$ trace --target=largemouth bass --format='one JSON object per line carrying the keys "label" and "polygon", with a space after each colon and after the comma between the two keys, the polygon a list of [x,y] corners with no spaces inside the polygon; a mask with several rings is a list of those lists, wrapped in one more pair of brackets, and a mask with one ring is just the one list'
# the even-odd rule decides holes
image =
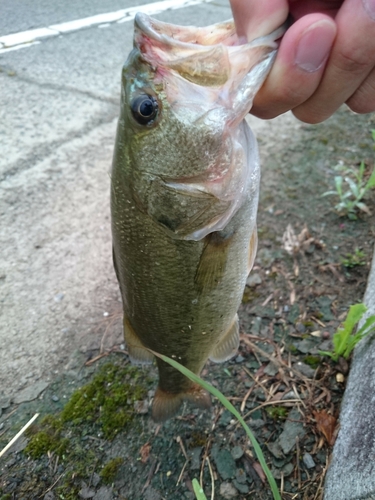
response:
{"label": "largemouth bass", "polygon": [[[114,264],[122,295],[124,315],[124,337],[132,361],[147,363],[154,359],[149,349],[173,358],[198,375],[207,361],[224,362],[235,354],[239,344],[238,310],[247,278],[253,264],[257,244],[256,221],[260,171],[256,140],[244,119],[251,108],[254,96],[267,76],[273,62],[282,28],[267,36],[239,46],[233,21],[202,28],[174,26],[138,13],[135,19],[134,47],[124,66],[122,75],[121,113],[119,118],[111,179],[111,202]],[[183,401],[190,401],[202,409],[210,406],[210,395],[157,357],[159,384],[155,394],[152,411],[154,420],[162,421],[174,415]]]}

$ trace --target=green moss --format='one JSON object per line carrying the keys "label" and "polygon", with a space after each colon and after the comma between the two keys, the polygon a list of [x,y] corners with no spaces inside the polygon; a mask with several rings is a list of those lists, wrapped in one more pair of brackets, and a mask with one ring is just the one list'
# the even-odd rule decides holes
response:
{"label": "green moss", "polygon": [[62,438],[57,434],[42,430],[38,432],[33,436],[31,438],[28,444],[25,449],[25,453],[29,455],[31,458],[36,459],[47,453],[49,451],[54,452],[61,457],[66,451],[69,444],[68,439]]}
{"label": "green moss", "polygon": [[134,402],[145,397],[146,391],[145,387],[136,384],[140,376],[139,369],[132,367],[123,367],[116,365],[106,364],[99,371],[90,383],[75,392],[64,408],[61,414],[61,419],[64,424],[68,422],[74,425],[79,425],[83,423],[90,423],[102,425],[103,435],[108,439],[113,439],[116,434],[127,426],[134,416]]}
{"label": "green moss", "polygon": [[40,458],[42,455],[47,454],[47,451],[54,452],[61,457],[67,450],[69,443],[68,439],[62,437],[63,424],[58,417],[51,415],[46,415],[41,421],[39,425],[34,425],[25,432],[25,435],[30,438],[24,452],[34,459]]}
{"label": "green moss", "polygon": [[314,369],[316,369],[321,363],[321,358],[320,356],[308,355],[303,360],[306,364],[310,366]]}
{"label": "green moss", "polygon": [[189,443],[189,448],[193,448],[205,446],[207,442],[207,436],[204,432],[196,431],[192,433],[191,440]]}
{"label": "green moss", "polygon": [[100,473],[100,477],[101,477],[104,483],[112,483],[115,478],[119,469],[123,462],[123,458],[118,457],[109,461],[104,467]]}
{"label": "green moss", "polygon": [[286,418],[288,414],[288,410],[284,407],[280,406],[274,406],[276,407],[271,407],[265,408],[265,410],[268,415],[275,420],[280,419],[284,419]]}
{"label": "green moss", "polygon": [[[87,481],[95,471],[100,470],[100,465],[105,454],[101,445],[91,439],[101,431],[106,439],[111,439],[120,431],[124,430],[134,417],[134,402],[144,398],[151,382],[141,371],[134,367],[119,364],[107,363],[100,368],[94,376],[91,382],[74,392],[61,413],[56,415],[48,415],[41,420],[39,424],[28,429],[27,434],[30,439],[25,451],[32,459],[37,459],[51,451],[60,457],[59,463],[64,469],[64,475],[54,489],[57,498],[64,500],[76,500],[82,487],[82,481]],[[123,459],[115,459],[108,462],[101,472],[103,482],[111,482],[114,478]]]}
{"label": "green moss", "polygon": [[293,344],[289,344],[285,346],[290,353],[295,354],[299,351],[298,350],[297,347]]}
{"label": "green moss", "polygon": [[63,424],[60,418],[56,416],[48,414],[41,420],[40,425],[44,427],[48,427],[51,431],[60,432],[63,428]]}
{"label": "green moss", "polygon": [[[315,323],[311,320],[305,320],[307,321],[303,321],[302,323],[306,328],[310,328],[315,326]],[[317,313],[316,316],[317,318],[319,314],[321,318],[322,316],[322,314],[321,313]]]}
{"label": "green moss", "polygon": [[259,293],[255,292],[252,288],[246,286],[244,291],[242,299],[242,303],[248,303],[253,301],[257,298],[259,297]]}

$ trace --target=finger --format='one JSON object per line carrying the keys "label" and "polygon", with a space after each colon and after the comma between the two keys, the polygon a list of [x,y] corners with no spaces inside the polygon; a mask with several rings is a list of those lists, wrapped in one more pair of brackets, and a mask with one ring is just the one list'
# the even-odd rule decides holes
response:
{"label": "finger", "polygon": [[251,113],[261,118],[270,119],[296,107],[310,98],[318,87],[324,71],[325,64],[327,60],[336,35],[336,24],[330,17],[323,14],[309,14],[299,20],[289,28],[282,39],[274,65],[267,79],[255,98],[254,105]]}
{"label": "finger", "polygon": [[357,113],[369,113],[375,111],[375,69],[373,69],[366,79],[356,91],[346,102],[351,110]]}
{"label": "finger", "polygon": [[[357,91],[375,66],[375,0],[345,0],[335,19],[337,26],[337,36],[322,79],[315,93],[305,102],[293,110],[296,117],[303,121],[311,123],[317,123],[324,120],[330,116],[345,102],[355,95]],[[362,95],[358,93],[352,102],[363,105],[362,101],[358,101]]]}
{"label": "finger", "polygon": [[288,5],[287,0],[275,0],[269,1],[249,0],[245,2],[242,0],[230,0],[233,15],[236,27],[237,34],[240,39],[251,40],[259,36],[267,35],[280,26],[287,19],[288,13]]}

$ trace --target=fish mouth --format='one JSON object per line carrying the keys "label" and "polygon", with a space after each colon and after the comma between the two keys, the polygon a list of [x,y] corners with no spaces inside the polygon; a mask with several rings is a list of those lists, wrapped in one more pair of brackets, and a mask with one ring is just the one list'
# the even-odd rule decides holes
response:
{"label": "fish mouth", "polygon": [[[242,45],[237,36],[233,19],[228,21],[201,28],[175,25],[156,20],[143,13],[137,13],[135,17],[134,46],[138,49],[142,56],[152,67],[161,68],[174,71],[185,79],[202,86],[209,87],[222,86],[228,82],[236,84],[253,68],[266,60],[265,69],[270,69],[279,44],[278,41],[286,30],[285,24],[270,34],[256,38]],[[258,80],[264,80],[264,70]]]}
{"label": "fish mouth", "polygon": [[205,47],[220,44],[228,46],[234,46],[245,45],[254,47],[267,45],[274,49],[278,47],[277,41],[283,36],[290,22],[285,23],[271,33],[254,39],[249,42],[242,44],[237,36],[234,21],[230,20],[212,25],[207,27],[198,27],[174,25],[157,20],[143,13],[140,12],[135,15],[135,30],[140,32],[155,42],[172,47],[190,48],[196,51],[200,45],[203,51]]}

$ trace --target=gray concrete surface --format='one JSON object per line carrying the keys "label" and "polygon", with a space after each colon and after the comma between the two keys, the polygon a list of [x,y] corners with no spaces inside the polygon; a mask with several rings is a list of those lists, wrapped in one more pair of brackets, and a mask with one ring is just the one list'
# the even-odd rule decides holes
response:
{"label": "gray concrete surface", "polygon": [[[109,202],[110,171],[117,119],[119,114],[120,81],[122,65],[132,47],[133,22],[120,24],[114,23],[104,28],[93,27],[43,40],[39,44],[0,54],[0,312],[0,396],[12,396],[40,382],[52,381],[56,374],[67,369],[77,350],[86,353],[102,344],[107,348],[122,342],[120,297],[112,265]],[[140,4],[138,0],[120,2],[116,0],[80,4],[75,8],[69,3],[57,6],[19,0],[15,17],[7,0],[0,4],[0,36],[10,33],[3,26],[11,26],[13,32],[42,26],[52,22],[61,22]],[[228,0],[213,3],[201,4],[161,13],[156,17],[173,23],[204,25],[225,20],[231,16]]]}
{"label": "gray concrete surface", "polygon": [[45,0],[18,0],[16,3],[12,0],[1,0],[0,7],[0,36],[11,34],[20,31],[25,31],[30,29],[34,29],[58,23],[72,21],[77,19],[122,9],[152,2],[152,0],[81,0],[78,2],[74,0],[65,0],[64,2]]}
{"label": "gray concrete surface", "polygon": [[[340,430],[334,447],[332,461],[327,473],[324,500],[375,500],[375,494],[375,357],[375,333],[372,336],[363,340],[355,350],[347,385],[340,414]],[[375,252],[372,267],[368,280],[364,301],[368,308],[367,315],[375,315]]]}

